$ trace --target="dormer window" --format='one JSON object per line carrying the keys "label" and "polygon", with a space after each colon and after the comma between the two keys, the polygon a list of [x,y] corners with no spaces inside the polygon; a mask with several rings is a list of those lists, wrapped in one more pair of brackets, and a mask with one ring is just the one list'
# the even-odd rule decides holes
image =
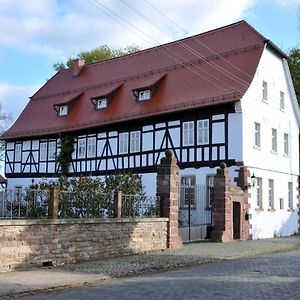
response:
{"label": "dormer window", "polygon": [[54,110],[57,112],[57,116],[61,117],[66,116],[70,113],[72,109],[76,102],[83,93],[84,92],[79,92],[75,93],[71,93],[58,98],[56,103],[52,106],[54,106]]}
{"label": "dormer window", "polygon": [[168,74],[163,74],[159,73],[148,77],[144,77],[139,80],[139,85],[137,85],[135,89],[132,90],[133,94],[135,97],[137,102],[143,102],[151,100],[154,96],[160,85],[162,81],[166,76]]}
{"label": "dormer window", "polygon": [[96,109],[103,109],[107,108],[107,99],[105,98],[101,99],[97,99],[96,102]]}
{"label": "dormer window", "polygon": [[138,101],[143,101],[150,100],[151,96],[151,92],[148,88],[147,90],[143,90],[139,91],[138,96]]}
{"label": "dormer window", "polygon": [[68,113],[68,106],[66,105],[62,105],[60,106],[59,107],[59,113],[58,111],[59,116],[66,116]]}
{"label": "dormer window", "polygon": [[122,84],[121,85],[119,84],[120,85],[115,85],[103,87],[100,89],[98,94],[90,99],[92,103],[94,106],[95,110],[102,110],[107,108],[115,95],[116,95],[119,89],[121,88]]}

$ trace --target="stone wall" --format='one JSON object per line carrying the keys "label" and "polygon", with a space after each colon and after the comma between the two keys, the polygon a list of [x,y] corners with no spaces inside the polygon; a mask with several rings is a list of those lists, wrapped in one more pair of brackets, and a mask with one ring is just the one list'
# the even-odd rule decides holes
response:
{"label": "stone wall", "polygon": [[116,256],[163,250],[167,249],[167,240],[168,218],[159,218],[125,219],[81,219],[59,220],[4,220],[0,221],[0,271],[35,266],[41,266],[49,264],[58,265],[78,261],[96,259],[111,256]]}

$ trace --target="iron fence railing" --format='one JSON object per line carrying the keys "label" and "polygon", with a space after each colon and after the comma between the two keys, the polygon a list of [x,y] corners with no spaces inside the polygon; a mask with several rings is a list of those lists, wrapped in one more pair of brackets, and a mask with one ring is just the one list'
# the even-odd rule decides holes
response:
{"label": "iron fence railing", "polygon": [[0,190],[0,218],[5,219],[33,218],[46,218],[48,215],[48,206],[50,194],[48,190],[26,189],[21,189],[17,188],[12,190],[6,189]]}
{"label": "iron fence railing", "polygon": [[59,218],[87,218],[114,217],[114,196],[110,194],[105,194],[97,191],[85,192],[61,191],[59,192],[58,209]]}
{"label": "iron fence railing", "polygon": [[[81,192],[65,191],[58,191],[58,218],[107,218],[116,216],[116,195],[112,194],[105,194],[100,191]],[[50,191],[38,189],[23,189],[6,189],[0,190],[0,219],[24,219],[37,218],[35,219],[46,218],[49,216]],[[131,195],[121,195],[121,217],[160,217],[160,208],[159,197],[154,197]]]}
{"label": "iron fence railing", "polygon": [[158,196],[148,197],[150,196],[142,196],[126,195],[122,195],[122,217],[159,217],[160,215],[160,197]]}

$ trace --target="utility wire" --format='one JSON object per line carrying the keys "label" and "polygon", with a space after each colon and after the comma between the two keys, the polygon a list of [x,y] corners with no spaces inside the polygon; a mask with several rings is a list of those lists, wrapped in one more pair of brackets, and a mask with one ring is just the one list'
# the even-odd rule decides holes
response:
{"label": "utility wire", "polygon": [[[217,87],[220,87],[220,84],[224,86],[224,84],[231,88],[231,86],[225,82],[204,70],[201,69],[201,73],[198,72],[190,67],[190,63],[186,61],[187,60],[182,61],[175,57],[174,56],[181,58],[177,53],[171,50],[165,45],[161,45],[161,49],[167,51],[163,51],[168,57],[177,63],[183,66],[195,74],[210,82]],[[132,29],[144,35],[148,38],[153,41],[157,44],[159,44],[159,42],[149,35],[130,23],[121,16],[110,9],[103,4],[99,1],[95,0],[88,0],[89,3],[105,12],[109,17],[111,17],[123,26],[125,26],[127,29],[135,34],[135,33]],[[232,94],[232,89],[226,90],[223,86],[223,90],[228,94]],[[218,83],[207,78],[207,76],[214,78],[216,80],[220,82]],[[197,69],[196,65],[192,66]],[[206,73],[206,77],[202,73]],[[143,38],[144,41],[148,42]],[[170,52],[171,54],[167,53]]]}

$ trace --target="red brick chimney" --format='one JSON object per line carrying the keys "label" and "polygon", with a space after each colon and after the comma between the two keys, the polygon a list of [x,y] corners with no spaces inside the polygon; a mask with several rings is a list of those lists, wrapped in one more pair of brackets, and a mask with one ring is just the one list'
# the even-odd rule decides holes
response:
{"label": "red brick chimney", "polygon": [[81,59],[74,59],[73,62],[73,71],[72,73],[74,77],[79,75],[83,68],[85,64],[85,61]]}

